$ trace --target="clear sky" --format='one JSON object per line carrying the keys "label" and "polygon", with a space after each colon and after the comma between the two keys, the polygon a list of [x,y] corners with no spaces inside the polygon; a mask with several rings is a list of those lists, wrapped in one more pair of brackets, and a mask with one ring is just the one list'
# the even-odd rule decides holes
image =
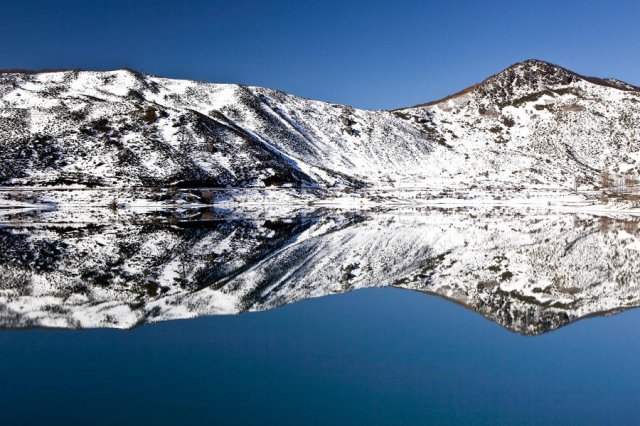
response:
{"label": "clear sky", "polygon": [[127,67],[162,76],[267,86],[306,97],[374,109],[407,106],[439,98],[461,89],[523,59],[536,58],[559,64],[583,74],[617,78],[640,85],[640,1],[549,1],[545,0],[465,1],[359,1],[243,1],[172,1],[72,0],[68,1],[0,0],[0,68],[57,68],[110,69]]}

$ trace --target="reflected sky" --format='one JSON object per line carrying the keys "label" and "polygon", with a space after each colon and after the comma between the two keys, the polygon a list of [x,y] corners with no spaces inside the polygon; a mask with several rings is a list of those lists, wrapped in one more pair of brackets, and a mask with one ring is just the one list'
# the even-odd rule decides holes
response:
{"label": "reflected sky", "polygon": [[0,234],[0,321],[0,410],[5,424],[202,424],[373,424],[631,424],[640,414],[635,395],[640,391],[640,349],[638,272],[640,252],[638,222],[632,217],[602,217],[531,210],[482,208],[373,211],[308,211],[278,212],[175,211],[120,215],[99,211],[91,222],[60,211],[4,213]]}
{"label": "reflected sky", "polygon": [[361,290],[343,295],[314,299],[264,312],[158,323],[126,331],[97,329],[76,331],[62,330],[3,331],[0,335],[0,404],[5,422],[27,424],[76,422],[98,424],[201,424],[203,420],[213,424],[323,424],[332,423],[411,424],[630,424],[640,415],[637,403],[640,345],[637,309],[606,319],[589,319],[535,338],[514,334],[468,310],[440,298],[390,288]]}

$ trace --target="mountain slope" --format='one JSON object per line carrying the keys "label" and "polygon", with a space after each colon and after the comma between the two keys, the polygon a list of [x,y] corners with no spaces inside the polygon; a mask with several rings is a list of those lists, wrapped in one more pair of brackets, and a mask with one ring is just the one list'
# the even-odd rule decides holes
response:
{"label": "mountain slope", "polygon": [[4,74],[0,83],[0,134],[2,138],[3,180],[9,183],[44,184],[73,182],[108,186],[180,184],[186,182],[214,186],[306,185],[343,183],[356,186],[374,169],[394,171],[429,154],[431,145],[421,132],[388,112],[365,111],[303,99],[272,90],[234,85],[223,85],[163,79],[123,70],[111,72],[81,72],[75,71],[39,74]]}
{"label": "mountain slope", "polygon": [[43,73],[0,73],[0,181],[5,185],[171,186],[258,187],[393,186],[523,188],[549,187],[570,189],[576,176],[585,187],[595,188],[604,169],[613,173],[640,172],[640,89],[617,80],[588,78],[543,61],[529,60],[513,66],[457,94],[440,101],[394,111],[371,111],[309,100],[273,90],[246,86],[165,79],[126,70],[104,72],[70,71]]}
{"label": "mountain slope", "polygon": [[470,179],[477,178],[479,170],[491,181],[502,183],[514,182],[523,185],[546,185],[569,188],[576,176],[582,185],[597,187],[603,170],[613,173],[640,172],[640,89],[618,81],[584,77],[560,67],[536,60],[530,60],[515,65],[464,91],[438,102],[396,111],[408,120],[423,124],[450,150],[443,155],[452,166],[449,170],[450,174],[459,174]]}

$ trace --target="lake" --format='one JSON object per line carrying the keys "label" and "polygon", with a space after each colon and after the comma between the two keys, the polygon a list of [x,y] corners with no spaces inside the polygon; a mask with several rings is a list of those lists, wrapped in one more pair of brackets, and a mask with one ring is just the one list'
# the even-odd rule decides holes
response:
{"label": "lake", "polygon": [[479,207],[472,209],[314,210],[258,209],[246,211],[183,210],[117,213],[106,211],[5,211],[0,232],[0,323],[1,406],[5,424],[336,424],[630,424],[640,418],[636,395],[640,389],[640,349],[639,306],[640,233],[635,217],[605,217],[540,210]]}

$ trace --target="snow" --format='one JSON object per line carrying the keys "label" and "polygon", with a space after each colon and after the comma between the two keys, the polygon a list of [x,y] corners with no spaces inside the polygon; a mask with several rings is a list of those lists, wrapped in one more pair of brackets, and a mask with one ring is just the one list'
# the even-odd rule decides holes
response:
{"label": "snow", "polygon": [[[141,176],[168,180],[188,169],[191,162],[209,176],[224,176],[231,186],[261,185],[269,167],[246,150],[246,137],[270,152],[272,157],[284,160],[289,168],[309,177],[307,181],[297,181],[297,186],[353,186],[352,177],[368,186],[397,188],[447,186],[471,186],[489,183],[496,187],[524,186],[532,190],[541,187],[570,188],[576,175],[591,189],[597,184],[599,170],[619,165],[618,173],[640,172],[640,97],[638,92],[598,85],[571,75],[568,71],[537,61],[526,61],[492,77],[473,90],[443,102],[391,112],[363,110],[306,99],[264,88],[166,79],[121,70],[105,72],[65,72],[20,76],[0,100],[2,116],[10,113],[10,108],[29,110],[29,135],[52,134],[67,154],[62,172],[102,178],[107,185],[141,185]],[[126,148],[141,161],[139,166],[123,166],[120,153],[75,133],[79,126],[63,117],[65,107],[80,115],[88,112],[87,125],[106,117],[110,123],[109,137],[121,149]],[[34,183],[55,179],[56,171],[35,165],[27,169]],[[194,124],[183,120],[197,113],[215,120],[204,124],[209,135],[197,134]],[[154,123],[140,126],[133,118],[149,107],[161,112]],[[213,139],[224,138],[230,149],[207,150]],[[85,156],[95,150],[103,160],[99,167]],[[179,131],[190,144],[180,144]],[[71,152],[84,145],[86,152]],[[282,173],[271,166],[269,173]]]}
{"label": "snow", "polygon": [[[598,186],[604,169],[615,178],[640,172],[640,91],[614,82],[618,88],[594,84],[550,64],[528,60],[490,78],[466,93],[442,102],[394,111],[370,111],[305,99],[266,88],[165,79],[124,70],[3,75],[0,81],[0,136],[6,187],[0,187],[0,221],[19,259],[32,259],[18,271],[1,264],[0,305],[17,326],[129,328],[145,322],[262,310],[310,298],[375,286],[393,286],[444,296],[473,309],[512,330],[532,335],[591,314],[638,306],[639,249],[636,217],[640,212],[636,203],[613,196],[606,203]],[[60,247],[54,270],[36,269],[32,252],[43,258],[58,251],[41,247]],[[179,187],[176,182],[205,182],[197,188]],[[185,225],[193,219],[207,224],[195,230]],[[24,280],[29,285],[14,288],[7,283]],[[571,193],[576,176],[580,182],[578,194]],[[118,208],[106,208],[115,199]]]}
{"label": "snow", "polygon": [[[70,233],[69,223],[49,221],[41,228],[36,217],[22,227],[15,224],[3,231],[29,242],[25,249],[38,254],[43,242],[64,244],[65,251],[52,270],[25,269],[19,270],[0,266],[0,276],[5,277],[0,289],[0,303],[17,326],[66,327],[133,327],[145,322],[263,310],[310,298],[376,286],[394,286],[444,296],[474,309],[513,330],[527,334],[541,332],[594,313],[640,305],[638,277],[640,261],[638,222],[621,216],[597,217],[579,210],[561,211],[555,208],[491,206],[483,203],[462,208],[458,205],[356,209],[311,210],[303,215],[290,208],[281,208],[274,217],[272,209],[220,217],[220,225],[192,232],[166,223],[153,225],[141,218],[104,223],[93,227],[77,222]],[[86,285],[86,277],[94,273],[110,273],[110,284]],[[281,235],[264,218],[297,226],[298,231]],[[213,273],[201,288],[182,287],[182,276],[192,283],[207,270]],[[28,286],[18,291],[6,277],[28,273]],[[522,318],[528,314],[529,322],[508,322],[508,318]],[[285,238],[264,252],[265,244],[271,244]],[[68,231],[56,233],[57,225]]]}

